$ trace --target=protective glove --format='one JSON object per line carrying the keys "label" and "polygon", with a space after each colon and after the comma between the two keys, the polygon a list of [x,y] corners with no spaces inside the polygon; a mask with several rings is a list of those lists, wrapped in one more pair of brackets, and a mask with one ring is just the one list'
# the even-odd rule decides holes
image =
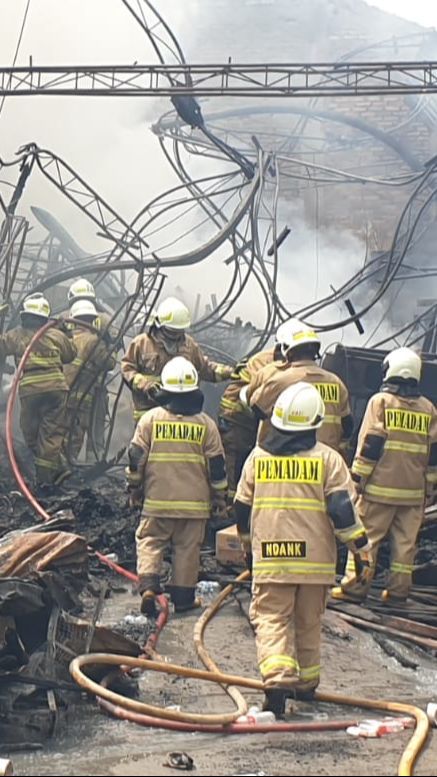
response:
{"label": "protective glove", "polygon": [[252,549],[251,538],[250,534],[246,534],[239,532],[239,537],[243,550],[246,565],[247,569],[251,570],[253,562]]}
{"label": "protective glove", "polygon": [[141,391],[145,392],[150,393],[150,392],[154,386],[160,387],[160,384],[158,380],[154,383],[150,383],[150,378],[140,373],[137,373],[134,378],[132,384],[132,388],[137,391]]}
{"label": "protective glove", "polygon": [[157,381],[152,383],[147,390],[147,395],[148,393],[149,398],[158,403],[162,392],[163,391],[161,383]]}
{"label": "protective glove", "polygon": [[142,483],[143,476],[141,471],[135,467],[136,468],[131,468],[130,466],[126,466],[125,469],[126,485],[126,489],[129,490],[132,488],[138,488]]}
{"label": "protective glove", "polygon": [[241,372],[246,368],[247,364],[247,359],[244,359],[239,362],[233,367],[233,370],[230,376],[231,380],[240,380],[241,378]]}
{"label": "protective glove", "polygon": [[129,490],[128,495],[128,506],[133,509],[137,508],[142,507],[144,498],[143,489],[139,488],[140,489],[133,489]]}
{"label": "protective glove", "polygon": [[[354,542],[349,548],[352,553],[354,558],[356,578],[351,580],[353,580],[355,585],[360,583],[366,585],[371,577],[372,573],[372,565],[373,561],[372,552],[372,547],[371,542],[367,539],[367,543],[357,548]],[[346,586],[342,583],[342,587],[348,587]]]}
{"label": "protective glove", "polygon": [[211,507],[211,517],[215,522],[219,523],[227,521],[229,518],[228,511],[225,504],[219,503],[213,503]]}
{"label": "protective glove", "polygon": [[64,321],[61,319],[59,319],[58,327],[56,327],[70,339],[74,338],[73,337],[74,331],[74,325],[71,323]]}

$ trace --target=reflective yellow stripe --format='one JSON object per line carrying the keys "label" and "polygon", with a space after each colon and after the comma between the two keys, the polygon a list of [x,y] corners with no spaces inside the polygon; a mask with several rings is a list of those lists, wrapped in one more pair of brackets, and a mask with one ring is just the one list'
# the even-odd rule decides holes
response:
{"label": "reflective yellow stripe", "polygon": [[262,675],[265,675],[276,670],[288,668],[291,669],[295,669],[297,673],[299,670],[299,665],[296,660],[289,656],[281,654],[277,654],[268,657],[259,663],[259,668]]}
{"label": "reflective yellow stripe", "polygon": [[365,494],[389,498],[391,498],[395,501],[402,501],[402,499],[416,499],[420,500],[424,498],[424,489],[419,489],[391,488],[378,486],[370,484],[365,486]]}
{"label": "reflective yellow stripe", "polygon": [[267,508],[288,509],[317,510],[325,512],[325,502],[311,498],[265,497],[259,497],[254,499],[253,507],[261,509]]}
{"label": "reflective yellow stripe", "polygon": [[309,680],[316,679],[320,676],[321,665],[315,665],[307,667],[300,667],[300,676],[302,680]]}
{"label": "reflective yellow stripe", "polygon": [[27,363],[28,367],[31,366],[39,366],[43,367],[50,366],[50,367],[55,366],[61,367],[60,356],[51,356],[46,357],[38,356],[34,354],[30,354]]}
{"label": "reflective yellow stripe", "polygon": [[72,365],[81,367],[83,363],[83,359],[77,357],[73,360]]}
{"label": "reflective yellow stripe", "polygon": [[26,373],[20,380],[20,387],[28,385],[43,383],[50,381],[59,381],[61,380],[64,384],[63,374],[59,371],[48,372],[35,374],[30,373]]}
{"label": "reflective yellow stripe", "polygon": [[210,510],[210,505],[208,502],[194,501],[156,500],[146,499],[144,503],[144,509],[146,513],[148,508],[152,510],[171,511],[185,511],[189,513],[193,512],[202,512]]}
{"label": "reflective yellow stripe", "polygon": [[230,375],[231,369],[229,366],[225,365],[220,365],[220,364],[216,366],[214,371],[217,376],[221,377]]}
{"label": "reflective yellow stripe", "polygon": [[228,484],[226,479],[224,479],[220,481],[212,481],[211,484],[212,488],[216,490],[226,490]]}
{"label": "reflective yellow stripe", "polygon": [[35,457],[34,462],[36,466],[53,470],[58,470],[59,468],[59,464],[54,462],[53,461]]}
{"label": "reflective yellow stripe", "polygon": [[352,472],[365,477],[371,474],[373,471],[375,464],[368,464],[357,460],[353,462],[351,469]]}
{"label": "reflective yellow stripe", "polygon": [[287,561],[283,559],[270,559],[257,562],[253,565],[253,570],[256,575],[267,576],[271,574],[288,574],[292,575],[297,574],[303,575],[334,574],[336,566],[335,563],[328,563],[306,562],[297,560]]}
{"label": "reflective yellow stripe", "polygon": [[147,408],[145,408],[141,410],[134,410],[133,412],[133,416],[134,420],[136,420],[140,419],[145,412],[147,412]]}
{"label": "reflective yellow stripe", "polygon": [[343,542],[350,542],[364,535],[365,531],[364,527],[360,526],[361,527],[351,527],[347,529],[337,529],[335,533]]}
{"label": "reflective yellow stripe", "polygon": [[426,474],[426,481],[430,483],[437,483],[437,472],[435,471],[428,471]]}
{"label": "reflective yellow stripe", "polygon": [[420,453],[428,454],[428,446],[425,444],[408,443],[399,441],[387,440],[384,445],[384,450],[391,450],[414,453]]}
{"label": "reflective yellow stripe", "polygon": [[341,425],[341,417],[337,415],[333,415],[325,414],[323,422],[324,424],[329,423],[327,424]]}
{"label": "reflective yellow stripe", "polygon": [[413,571],[414,569],[414,565],[410,565],[404,564],[397,562],[392,562],[390,566],[390,571],[393,573],[399,573],[406,574],[410,575]]}
{"label": "reflective yellow stripe", "polygon": [[220,407],[226,409],[230,410],[234,412],[243,412],[253,414],[249,407],[239,401],[235,401],[229,400],[223,397],[220,402]]}
{"label": "reflective yellow stripe", "polygon": [[148,456],[148,461],[165,462],[163,463],[176,462],[185,462],[185,461],[201,463],[201,464],[205,465],[205,459],[202,454],[190,453],[169,453],[153,453]]}
{"label": "reflective yellow stripe", "polygon": [[137,373],[134,378],[132,382],[132,386],[135,388],[137,384],[137,383],[142,382],[143,379],[146,379],[146,381],[157,381],[158,379],[159,378],[155,375],[151,374],[147,374]]}
{"label": "reflective yellow stripe", "polygon": [[241,380],[246,383],[250,383],[251,377],[250,373],[246,368],[242,368],[244,369],[241,369],[239,374],[240,380]]}
{"label": "reflective yellow stripe", "polygon": [[85,394],[80,394],[75,392],[70,394],[68,400],[68,406],[70,407],[75,404],[91,404],[93,400],[93,396],[89,393]]}

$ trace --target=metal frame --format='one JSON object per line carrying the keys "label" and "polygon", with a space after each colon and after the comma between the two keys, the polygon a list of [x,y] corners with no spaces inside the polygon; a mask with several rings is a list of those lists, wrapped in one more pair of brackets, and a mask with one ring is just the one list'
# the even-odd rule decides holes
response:
{"label": "metal frame", "polygon": [[133,97],[186,95],[205,96],[309,97],[402,94],[428,94],[437,92],[437,61],[421,62],[360,62],[268,64],[259,63],[241,64],[172,64],[61,66],[0,67],[0,96],[64,95]]}

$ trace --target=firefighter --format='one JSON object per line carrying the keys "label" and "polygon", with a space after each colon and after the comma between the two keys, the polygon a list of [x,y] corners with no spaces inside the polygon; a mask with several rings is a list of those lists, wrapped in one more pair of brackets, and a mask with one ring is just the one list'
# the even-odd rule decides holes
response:
{"label": "firefighter", "polygon": [[[44,333],[32,349],[19,382],[19,394],[21,407],[20,424],[24,439],[34,458],[36,481],[39,486],[46,487],[59,484],[69,474],[62,463],[61,450],[63,439],[63,422],[68,388],[63,372],[63,365],[72,362],[76,355],[76,348],[68,335],[59,329],[53,327]],[[50,307],[48,302],[40,293],[25,298],[20,316],[21,325],[0,336],[0,367],[8,355],[14,356],[17,366],[36,331],[47,323],[50,315]]]}
{"label": "firefighter", "polygon": [[316,432],[324,421],[324,404],[319,393],[313,385],[299,381],[283,391],[275,402],[270,426],[261,446],[256,446],[245,463],[237,491],[235,505],[238,529],[248,564],[252,569],[252,595],[250,617],[256,631],[257,654],[260,671],[265,684],[266,696],[264,709],[269,709],[279,716],[284,713],[286,697],[291,695],[300,699],[312,699],[320,678],[320,627],[328,590],[335,580],[336,558],[336,537],[360,557],[363,571],[369,564],[369,546],[367,536],[354,508],[354,486],[346,464],[339,453],[317,440]]}
{"label": "firefighter", "polygon": [[249,384],[253,375],[264,366],[271,363],[274,359],[274,348],[258,353],[236,365],[231,377],[231,381],[225,390],[220,401],[218,420],[218,425],[224,447],[229,490],[228,492],[229,498],[233,500],[244,462],[256,443],[256,438],[258,422],[253,413],[246,403],[240,400],[241,389]]}
{"label": "firefighter", "polygon": [[369,400],[361,426],[355,458],[352,465],[352,475],[359,497],[357,509],[373,546],[373,563],[365,586],[356,583],[353,567],[348,559],[345,579],[332,593],[335,598],[361,600],[365,598],[375,572],[377,552],[381,542],[388,535],[390,539],[391,556],[388,584],[382,595],[383,601],[399,603],[405,601],[410,591],[417,536],[424,516],[425,498],[432,498],[437,480],[437,413],[432,403],[420,394],[421,359],[413,350],[404,347],[393,350],[383,361],[383,383],[380,391]]}
{"label": "firefighter", "polygon": [[[105,383],[106,374],[102,371],[94,389],[93,411],[90,420],[92,427],[92,434],[87,436],[87,445],[86,456],[88,462],[99,458],[105,449],[105,421],[109,404],[108,395]],[[71,310],[62,313],[63,317],[70,315],[72,306],[78,302],[88,301],[93,303],[98,311],[97,316],[94,321],[93,325],[100,333],[107,343],[114,346],[115,350],[120,350],[115,345],[118,333],[116,328],[111,324],[112,316],[100,309],[99,303],[97,302],[95,289],[92,283],[85,278],[80,278],[72,283],[68,291],[68,301]]]}
{"label": "firefighter", "polygon": [[94,323],[95,328],[103,333],[107,329],[108,338],[114,340],[116,336],[116,331],[111,325],[111,316],[103,310],[100,310],[97,302],[95,288],[91,282],[84,278],[80,278],[71,284],[68,291],[67,296],[69,307],[69,311],[65,311],[60,315],[63,317],[69,316],[73,305],[78,302],[88,301],[93,303],[97,311]]}
{"label": "firefighter", "polygon": [[169,543],[172,547],[172,579],[168,589],[177,613],[199,606],[195,591],[200,563],[200,548],[203,540],[206,524],[211,512],[219,517],[225,513],[227,485],[223,449],[216,424],[202,409],[204,396],[198,387],[198,374],[193,364],[183,357],[175,357],[166,364],[161,374],[162,390],[166,407],[156,407],[144,413],[137,426],[128,454],[127,480],[131,506],[142,502],[142,518],[136,533],[139,590],[142,595],[141,612],[155,615],[155,595],[160,592],[160,574],[164,550]]}
{"label": "firefighter", "polygon": [[148,331],[133,338],[121,363],[123,379],[132,392],[134,408],[134,421],[138,421],[146,410],[156,407],[156,395],[160,388],[160,375],[163,368],[172,358],[179,355],[189,359],[194,365],[202,381],[219,382],[230,378],[234,368],[210,361],[202,352],[198,344],[185,332],[191,325],[190,312],[181,301],[175,298],[169,298],[160,303]]}
{"label": "firefighter", "polygon": [[323,424],[317,435],[318,440],[340,451],[345,447],[353,432],[353,418],[351,414],[347,388],[338,376],[320,367],[315,361],[319,358],[321,341],[318,334],[298,319],[293,318],[279,326],[276,336],[284,362],[270,364],[257,372],[242,396],[262,422],[259,433],[260,442],[270,425],[270,418],[275,401],[283,390],[296,382],[305,381],[315,385],[320,394],[325,406],[326,412]]}
{"label": "firefighter", "polygon": [[98,331],[93,331],[88,327],[81,325],[81,321],[93,326],[98,318],[98,312],[92,302],[87,300],[83,300],[73,303],[69,315],[78,323],[73,330],[73,340],[78,353],[72,363],[66,366],[64,371],[69,390],[66,418],[66,432],[64,448],[67,459],[76,459],[80,454],[86,433],[90,434],[92,414],[95,397],[96,387],[100,385],[100,377],[115,367],[115,360],[110,353],[110,347]]}

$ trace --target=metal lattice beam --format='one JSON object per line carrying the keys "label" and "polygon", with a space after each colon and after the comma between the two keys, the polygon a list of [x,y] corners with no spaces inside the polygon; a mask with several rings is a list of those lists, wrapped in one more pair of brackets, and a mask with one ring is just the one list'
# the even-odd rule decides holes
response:
{"label": "metal lattice beam", "polygon": [[[200,97],[207,96],[310,97],[432,93],[437,92],[437,61],[421,62],[396,62],[297,64],[215,64],[187,65],[183,64],[83,66],[37,66],[0,68],[0,96],[58,95],[139,97],[190,94]],[[187,86],[191,79],[193,86]]]}

